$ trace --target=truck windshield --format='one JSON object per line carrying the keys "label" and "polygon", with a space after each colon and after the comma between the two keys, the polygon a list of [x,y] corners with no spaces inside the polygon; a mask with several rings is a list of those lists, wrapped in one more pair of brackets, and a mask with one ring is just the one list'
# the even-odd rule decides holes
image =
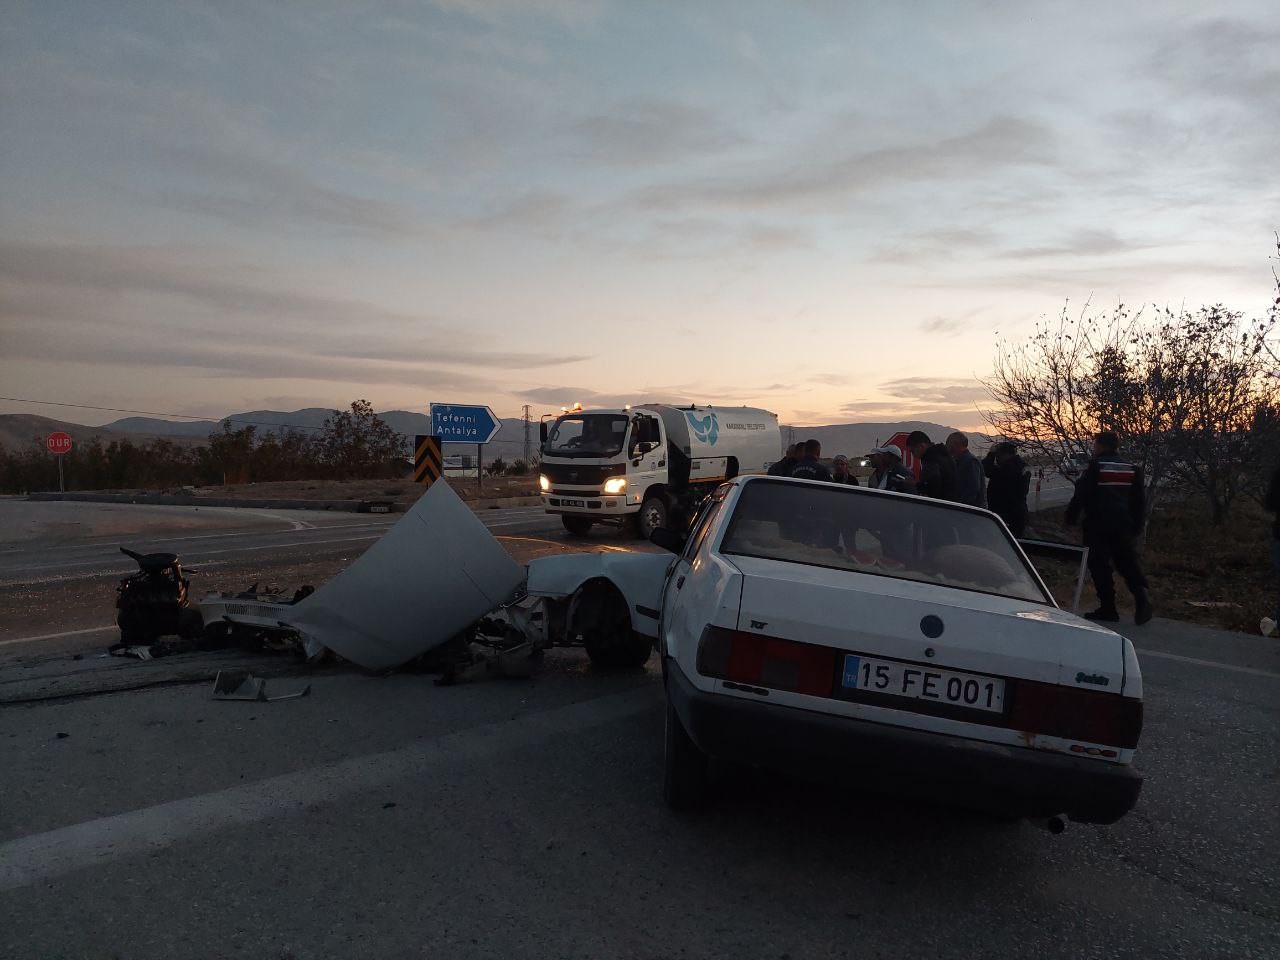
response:
{"label": "truck windshield", "polygon": [[1049,602],[1035,575],[1003,525],[993,515],[956,508],[922,498],[892,496],[857,488],[756,481],[747,484],[738,501],[720,552],[916,581],[1041,603]]}
{"label": "truck windshield", "polygon": [[550,456],[581,457],[607,457],[614,456],[621,452],[629,420],[625,415],[609,414],[574,414],[559,418],[550,429],[543,454]]}

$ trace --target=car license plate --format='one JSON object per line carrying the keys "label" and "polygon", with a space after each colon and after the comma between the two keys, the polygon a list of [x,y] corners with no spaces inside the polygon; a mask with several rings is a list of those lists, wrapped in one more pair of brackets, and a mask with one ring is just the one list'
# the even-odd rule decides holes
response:
{"label": "car license plate", "polygon": [[961,707],[1002,713],[1004,707],[1005,680],[999,678],[931,668],[913,664],[846,654],[841,682],[845,689],[866,691],[912,699],[928,700]]}
{"label": "car license plate", "polygon": [[561,506],[568,507],[585,508],[586,504],[584,500],[578,500],[566,499],[561,501]]}

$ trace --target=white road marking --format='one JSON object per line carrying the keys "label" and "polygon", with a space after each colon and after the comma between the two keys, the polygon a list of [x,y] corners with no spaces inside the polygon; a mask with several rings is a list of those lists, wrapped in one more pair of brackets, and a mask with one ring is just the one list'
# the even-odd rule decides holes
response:
{"label": "white road marking", "polygon": [[299,530],[316,529],[315,525],[303,520],[283,517],[273,513],[265,512],[260,515],[278,520],[282,522],[291,524],[293,530]]}
{"label": "white road marking", "polygon": [[562,736],[625,719],[658,705],[659,695],[654,685],[640,689],[491,723],[385,752],[355,757],[258,781],[24,837],[0,845],[0,891],[16,889],[90,867],[107,864],[130,855],[161,850],[187,838],[303,811],[308,804],[330,804],[353,794],[381,788],[396,780],[432,781],[435,768],[465,761],[469,767],[486,758],[537,746]]}
{"label": "white road marking", "polygon": [[1240,666],[1147,649],[1134,648],[1139,655],[1159,658],[1201,666],[1216,668],[1228,671],[1251,675],[1280,679],[1280,673],[1254,668]]}
{"label": "white road marking", "polygon": [[0,640],[0,647],[18,644],[43,641],[73,636],[113,631],[117,628],[113,624],[108,626],[80,629],[42,635]]}

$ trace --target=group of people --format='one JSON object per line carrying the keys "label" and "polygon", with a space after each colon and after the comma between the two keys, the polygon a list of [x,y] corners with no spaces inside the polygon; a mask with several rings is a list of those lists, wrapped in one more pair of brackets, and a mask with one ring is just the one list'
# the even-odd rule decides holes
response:
{"label": "group of people", "polygon": [[[1135,599],[1135,622],[1143,625],[1154,615],[1147,584],[1139,562],[1136,542],[1145,522],[1145,488],[1142,469],[1119,455],[1119,439],[1113,431],[1101,431],[1095,438],[1091,460],[1077,481],[1066,515],[1068,525],[1082,522],[1084,544],[1089,548],[1088,566],[1101,605],[1085,617],[1106,623],[1119,621],[1113,570],[1119,573]],[[874,470],[866,482],[873,488],[985,507],[1001,517],[1015,537],[1023,537],[1028,521],[1027,501],[1032,473],[1012,442],[997,443],[981,461],[970,451],[966,434],[954,432],[937,445],[921,430],[908,435],[906,449],[914,459],[916,470],[904,464],[904,451],[894,444],[877,447],[865,455]],[[821,443],[813,439],[792,446],[769,474],[858,486],[846,455],[835,456],[830,471],[821,461]],[[1268,496],[1268,506],[1280,513],[1280,475],[1278,471]],[[1277,518],[1275,563],[1280,571],[1280,522]]]}
{"label": "group of people", "polygon": [[[1015,536],[1021,536],[1027,524],[1027,499],[1031,477],[1030,471],[1012,443],[997,443],[981,461],[969,449],[968,437],[962,432],[954,432],[942,443],[934,444],[924,431],[915,431],[907,437],[906,452],[894,443],[876,447],[865,455],[873,471],[866,483],[873,488],[952,501],[990,509],[1003,518]],[[849,458],[842,454],[835,457],[829,470],[823,463],[821,443],[816,438],[790,446],[784,457],[769,470],[770,475],[824,481],[848,485],[859,485],[859,480],[852,472]],[[903,463],[908,452],[919,465],[918,474]]]}

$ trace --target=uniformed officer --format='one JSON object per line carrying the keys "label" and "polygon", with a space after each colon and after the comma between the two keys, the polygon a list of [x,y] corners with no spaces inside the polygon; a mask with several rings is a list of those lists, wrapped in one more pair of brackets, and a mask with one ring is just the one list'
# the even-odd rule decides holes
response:
{"label": "uniformed officer", "polygon": [[1089,620],[1106,622],[1119,622],[1112,564],[1136,599],[1135,623],[1147,623],[1153,614],[1146,580],[1140,567],[1135,543],[1145,520],[1145,496],[1143,470],[1119,455],[1119,441],[1115,432],[1103,431],[1096,436],[1091,460],[1076,484],[1076,489],[1067,510],[1066,522],[1073,526],[1083,516],[1083,539],[1089,550],[1088,565],[1100,603],[1099,609],[1083,615]]}

